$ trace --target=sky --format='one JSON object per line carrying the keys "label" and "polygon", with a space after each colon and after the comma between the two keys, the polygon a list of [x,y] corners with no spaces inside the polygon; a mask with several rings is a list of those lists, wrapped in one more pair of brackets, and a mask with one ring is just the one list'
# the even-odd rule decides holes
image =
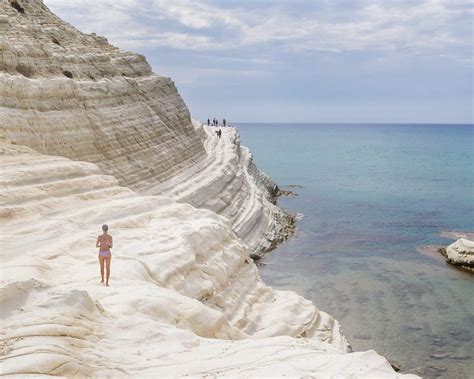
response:
{"label": "sky", "polygon": [[144,54],[156,74],[172,77],[194,118],[204,120],[210,117],[225,118],[235,122],[253,122],[456,123],[474,123],[473,86],[474,0],[223,0],[44,0],[45,4],[56,14],[82,31],[107,37],[109,42],[123,49]]}

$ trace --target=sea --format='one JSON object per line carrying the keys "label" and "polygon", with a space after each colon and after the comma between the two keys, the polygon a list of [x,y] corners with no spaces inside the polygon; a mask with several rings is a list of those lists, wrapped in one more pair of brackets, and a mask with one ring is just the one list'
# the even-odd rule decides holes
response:
{"label": "sea", "polygon": [[354,351],[375,350],[401,366],[401,372],[417,374],[427,378],[474,378],[474,275],[447,264],[436,249],[452,244],[459,235],[472,236],[474,229],[474,125],[370,124],[307,124],[243,123],[235,124],[240,134],[242,144],[250,148],[258,167],[269,175],[284,189],[294,192],[296,196],[279,198],[279,205],[298,217],[295,236],[265,256],[260,267],[260,274],[264,281],[275,289],[293,290],[313,301],[317,308],[332,315],[339,321]]}

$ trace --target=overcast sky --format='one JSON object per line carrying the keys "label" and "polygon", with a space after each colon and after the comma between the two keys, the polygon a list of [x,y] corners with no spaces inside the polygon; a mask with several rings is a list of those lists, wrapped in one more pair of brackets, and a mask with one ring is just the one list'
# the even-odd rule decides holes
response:
{"label": "overcast sky", "polygon": [[43,0],[52,11],[84,32],[95,32],[121,48],[144,54],[156,73],[173,79],[195,118],[224,117],[234,121],[319,122],[402,122],[473,123],[473,32],[474,0],[387,0],[383,1],[349,0],[138,0]]}

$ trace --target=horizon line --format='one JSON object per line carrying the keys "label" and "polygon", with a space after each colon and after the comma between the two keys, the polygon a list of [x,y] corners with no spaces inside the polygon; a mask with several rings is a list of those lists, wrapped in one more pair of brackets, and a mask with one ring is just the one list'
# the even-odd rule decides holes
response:
{"label": "horizon line", "polygon": [[230,124],[234,123],[235,124],[284,124],[323,125],[449,125],[470,126],[474,126],[473,122],[469,123],[443,122],[383,122],[299,122],[277,121],[226,121]]}

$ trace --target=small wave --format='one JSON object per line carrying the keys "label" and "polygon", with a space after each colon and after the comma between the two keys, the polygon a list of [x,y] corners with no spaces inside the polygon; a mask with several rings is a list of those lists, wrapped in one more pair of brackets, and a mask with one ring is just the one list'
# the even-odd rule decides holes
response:
{"label": "small wave", "polygon": [[304,218],[306,216],[302,213],[296,213],[295,218],[295,220],[299,221],[300,220]]}
{"label": "small wave", "polygon": [[456,240],[460,238],[464,238],[470,240],[474,240],[474,232],[460,231],[442,231],[438,234],[442,237],[454,240]]}
{"label": "small wave", "polygon": [[416,250],[420,253],[433,259],[435,259],[439,261],[443,261],[445,260],[443,256],[441,251],[444,247],[445,246],[437,245],[421,245],[423,246],[418,246]]}

